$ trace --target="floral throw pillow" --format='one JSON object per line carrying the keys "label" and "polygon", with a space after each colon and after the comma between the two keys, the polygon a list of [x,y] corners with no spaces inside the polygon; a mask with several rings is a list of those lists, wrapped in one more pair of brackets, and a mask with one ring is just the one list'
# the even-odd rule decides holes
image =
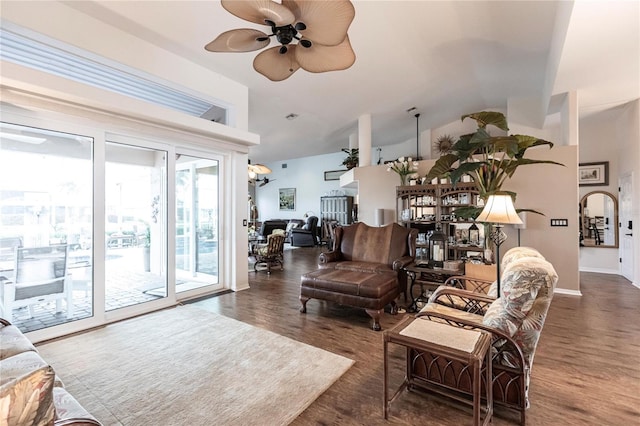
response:
{"label": "floral throw pillow", "polygon": [[0,388],[0,424],[10,426],[46,426],[54,424],[55,412],[53,400],[53,389],[55,374],[51,366],[46,366],[31,371],[4,384]]}

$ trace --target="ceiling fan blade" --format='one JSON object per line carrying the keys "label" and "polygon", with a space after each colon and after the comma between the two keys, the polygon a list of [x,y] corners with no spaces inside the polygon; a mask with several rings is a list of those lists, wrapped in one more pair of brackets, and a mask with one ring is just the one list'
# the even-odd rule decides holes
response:
{"label": "ceiling fan blade", "polygon": [[299,69],[300,65],[296,59],[296,51],[299,50],[296,45],[289,45],[286,53],[283,54],[279,53],[281,47],[275,47],[265,50],[256,56],[253,63],[254,69],[272,81],[281,81],[286,79]]}
{"label": "ceiling fan blade", "polygon": [[[205,50],[213,52],[245,52],[254,51],[266,47],[270,42],[270,40],[264,32],[253,29],[234,29],[221,34],[215,39],[206,45]],[[267,40],[260,41],[256,40],[261,37],[265,37]]]}
{"label": "ceiling fan blade", "polygon": [[334,46],[324,46],[314,42],[310,48],[299,47],[296,51],[296,58],[301,68],[309,72],[317,73],[347,69],[352,66],[355,61],[356,57],[349,40],[348,35],[341,44]]}
{"label": "ceiling fan blade", "polygon": [[348,29],[355,16],[355,9],[350,0],[283,0],[282,4],[292,11],[295,16],[295,23],[301,22],[306,25],[306,29],[299,31],[302,36],[314,42],[329,46],[334,46],[340,44],[347,35]]}
{"label": "ceiling fan blade", "polygon": [[268,25],[265,21],[270,21],[274,22],[276,26],[282,26],[292,24],[295,18],[294,14],[286,7],[279,3],[269,0],[221,0],[222,7],[232,14],[242,19],[262,25]]}

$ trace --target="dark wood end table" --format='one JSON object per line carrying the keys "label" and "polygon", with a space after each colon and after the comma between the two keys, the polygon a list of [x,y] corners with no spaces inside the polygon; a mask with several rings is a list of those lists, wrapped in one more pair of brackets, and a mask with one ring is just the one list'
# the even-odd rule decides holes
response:
{"label": "dark wood end table", "polygon": [[[419,302],[426,304],[430,293],[434,291],[439,286],[445,283],[448,278],[452,276],[461,275],[461,271],[455,271],[444,269],[436,269],[423,266],[419,266],[413,263],[404,268],[410,281],[409,286],[409,294],[411,298],[411,303],[407,310],[409,312],[416,312],[420,310],[418,306]],[[417,284],[420,288],[420,295],[414,296],[414,288]]]}

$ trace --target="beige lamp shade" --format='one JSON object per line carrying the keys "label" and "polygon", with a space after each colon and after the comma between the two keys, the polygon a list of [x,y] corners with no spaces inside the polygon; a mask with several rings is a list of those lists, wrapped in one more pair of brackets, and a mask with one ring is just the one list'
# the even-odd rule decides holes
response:
{"label": "beige lamp shade", "polygon": [[516,211],[511,196],[507,193],[496,192],[498,193],[489,196],[484,208],[475,221],[501,224],[521,224],[523,223]]}

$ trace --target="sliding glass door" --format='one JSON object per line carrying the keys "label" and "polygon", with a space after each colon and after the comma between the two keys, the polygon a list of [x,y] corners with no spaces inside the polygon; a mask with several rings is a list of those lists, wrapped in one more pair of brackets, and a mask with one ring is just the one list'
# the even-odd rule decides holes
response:
{"label": "sliding glass door", "polygon": [[180,293],[206,286],[214,286],[219,284],[218,268],[219,262],[218,244],[219,240],[219,162],[215,160],[185,155],[177,155],[175,180],[176,186],[176,253],[176,292]]}
{"label": "sliding glass door", "polygon": [[166,254],[166,183],[167,155],[166,151],[111,142],[106,143],[105,185],[105,268],[106,312],[166,297],[167,293]]}
{"label": "sliding glass door", "polygon": [[168,142],[153,141],[104,132],[91,128],[83,128],[91,137],[11,123],[0,123],[0,316],[9,320],[25,332],[34,332],[39,336],[50,336],[45,329],[52,327],[73,331],[172,305],[178,300],[194,297],[222,288],[220,244],[221,239],[220,168],[222,157],[198,155],[184,148],[182,155]]}

